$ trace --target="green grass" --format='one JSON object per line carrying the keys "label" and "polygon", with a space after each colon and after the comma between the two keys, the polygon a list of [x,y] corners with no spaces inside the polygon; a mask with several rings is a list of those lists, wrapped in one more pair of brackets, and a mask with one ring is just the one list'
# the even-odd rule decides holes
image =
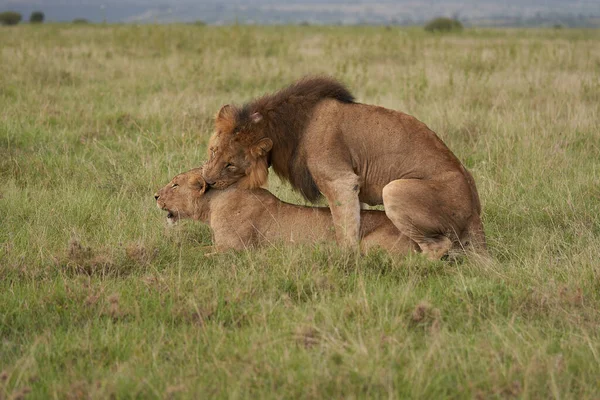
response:
{"label": "green grass", "polygon": [[[0,399],[28,395],[33,398],[173,397],[178,398],[373,398],[597,398],[600,394],[600,129],[600,30],[468,30],[447,35],[427,34],[420,29],[325,27],[74,26],[46,24],[0,28]],[[357,259],[330,246],[274,247],[254,251],[204,257],[211,240],[207,227],[189,221],[169,230],[151,195],[175,174],[201,164],[215,113],[223,103],[239,103],[283,86],[308,73],[327,73],[344,81],[361,101],[412,113],[438,133],[473,172],[480,191],[492,261],[430,262],[419,256],[400,259],[377,252]],[[272,176],[271,190],[282,199],[301,203],[300,197]]]}

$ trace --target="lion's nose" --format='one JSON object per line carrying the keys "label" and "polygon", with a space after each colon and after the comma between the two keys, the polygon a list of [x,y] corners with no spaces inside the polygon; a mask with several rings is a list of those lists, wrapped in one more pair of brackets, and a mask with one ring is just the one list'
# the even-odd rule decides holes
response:
{"label": "lion's nose", "polygon": [[159,198],[160,197],[158,193],[155,193],[154,196],[155,200],[158,200]]}
{"label": "lion's nose", "polygon": [[209,181],[207,180],[206,182],[208,186],[212,186],[217,182],[215,181]]}

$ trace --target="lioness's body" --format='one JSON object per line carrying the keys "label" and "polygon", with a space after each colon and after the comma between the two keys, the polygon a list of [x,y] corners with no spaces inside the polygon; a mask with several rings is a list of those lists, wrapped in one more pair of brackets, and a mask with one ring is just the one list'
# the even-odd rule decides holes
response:
{"label": "lioness's body", "polygon": [[[335,240],[332,218],[329,208],[298,206],[281,201],[265,189],[244,189],[233,185],[223,190],[207,190],[199,169],[195,169],[177,176],[155,195],[159,208],[169,211],[169,220],[173,222],[181,218],[189,218],[201,221],[209,225],[212,229],[215,245],[218,251],[233,249],[241,250],[246,248],[281,242],[290,243],[314,243]],[[416,244],[400,233],[382,211],[366,210],[361,212],[363,222],[360,229],[361,245],[364,250],[377,246],[392,252],[404,254],[418,250]]]}
{"label": "lioness's body", "polygon": [[339,242],[351,245],[358,242],[360,230],[360,202],[384,205],[386,214],[402,234],[411,238],[430,258],[439,258],[453,248],[473,247],[485,249],[485,238],[480,217],[481,207],[472,176],[433,131],[410,115],[376,106],[355,103],[351,94],[338,82],[325,78],[312,78],[303,80],[275,94],[262,97],[240,108],[225,105],[217,115],[215,132],[210,142],[211,160],[205,165],[204,178],[219,189],[238,181],[247,187],[257,187],[265,183],[269,163],[278,175],[287,180],[309,200],[314,200],[321,193],[328,199]]}

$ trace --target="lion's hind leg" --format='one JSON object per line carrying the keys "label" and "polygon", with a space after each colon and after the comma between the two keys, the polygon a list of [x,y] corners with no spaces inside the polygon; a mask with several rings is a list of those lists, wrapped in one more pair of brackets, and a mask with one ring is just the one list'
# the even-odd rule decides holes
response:
{"label": "lion's hind leg", "polygon": [[364,253],[368,253],[371,249],[380,248],[392,253],[403,255],[407,255],[411,253],[420,252],[419,246],[412,240],[403,234],[398,234],[396,227],[390,227],[393,229],[377,229],[361,239],[361,251]]}
{"label": "lion's hind leg", "polygon": [[[458,233],[462,231],[470,214],[470,196],[462,196],[460,182],[448,182],[413,179],[400,179],[391,182],[383,188],[382,196],[386,214],[389,218],[400,231],[418,244],[424,254],[431,259],[439,259],[449,252]],[[463,205],[462,199],[468,203]]]}

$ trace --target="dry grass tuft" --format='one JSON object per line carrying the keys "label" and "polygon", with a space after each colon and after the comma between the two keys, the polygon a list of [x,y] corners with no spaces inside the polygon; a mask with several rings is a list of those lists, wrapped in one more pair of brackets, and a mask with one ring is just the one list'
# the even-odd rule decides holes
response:
{"label": "dry grass tuft", "polygon": [[101,314],[109,317],[115,321],[121,320],[129,316],[129,312],[122,310],[120,302],[120,296],[118,293],[114,293],[106,298],[107,305]]}
{"label": "dry grass tuft", "polygon": [[89,399],[90,396],[86,382],[80,381],[81,382],[76,382],[70,385],[69,391],[66,395],[67,400],[80,400]]}
{"label": "dry grass tuft", "polygon": [[67,248],[66,256],[55,259],[55,262],[63,267],[67,271],[71,271],[80,274],[91,275],[100,273],[101,274],[114,270],[115,264],[112,257],[107,251],[101,252],[94,251],[91,246],[85,246],[77,238],[71,238]]}
{"label": "dry grass tuft", "polygon": [[71,238],[68,245],[68,259],[72,262],[79,264],[89,261],[94,255],[91,247],[83,246],[79,240],[75,238]]}
{"label": "dry grass tuft", "polygon": [[26,386],[22,388],[15,391],[10,397],[11,400],[22,400],[26,399],[27,395],[31,392],[31,388]]}
{"label": "dry grass tuft", "polygon": [[178,398],[182,395],[181,394],[186,392],[186,386],[181,384],[177,385],[172,385],[167,387],[165,391],[164,397],[167,399],[171,399]]}
{"label": "dry grass tuft", "polygon": [[305,325],[298,328],[295,333],[294,336],[296,343],[304,347],[305,348],[309,349],[317,345],[320,341],[320,334],[318,330],[313,326],[309,325]]}
{"label": "dry grass tuft", "polygon": [[126,246],[125,251],[126,257],[136,263],[140,265],[147,265],[155,259],[158,254],[158,248],[153,251],[148,250],[143,244],[137,243],[131,243]]}
{"label": "dry grass tuft", "polygon": [[432,334],[439,332],[441,325],[441,313],[439,309],[432,307],[427,301],[422,301],[416,306],[411,315],[411,322],[417,326],[428,327],[429,332]]}

